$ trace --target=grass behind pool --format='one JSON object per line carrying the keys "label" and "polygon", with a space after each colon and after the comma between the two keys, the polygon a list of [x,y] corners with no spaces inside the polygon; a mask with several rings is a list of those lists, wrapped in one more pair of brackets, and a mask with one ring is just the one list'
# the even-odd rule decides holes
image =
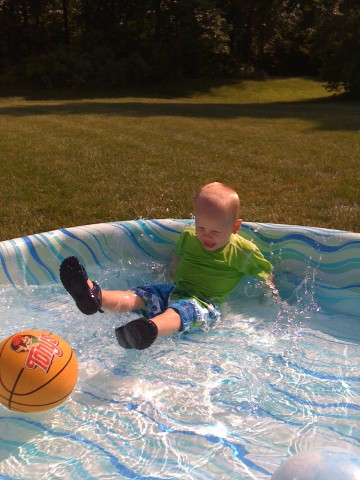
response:
{"label": "grass behind pool", "polygon": [[74,225],[139,218],[187,218],[192,214],[192,193],[201,184],[216,180],[231,184],[241,195],[243,220],[250,221],[296,224],[360,231],[359,163],[360,103],[339,100],[331,97],[318,81],[295,78],[225,83],[217,85],[193,82],[140,92],[124,93],[112,96],[96,95],[18,96],[3,96],[0,100],[0,145],[1,159],[0,182],[0,240]]}

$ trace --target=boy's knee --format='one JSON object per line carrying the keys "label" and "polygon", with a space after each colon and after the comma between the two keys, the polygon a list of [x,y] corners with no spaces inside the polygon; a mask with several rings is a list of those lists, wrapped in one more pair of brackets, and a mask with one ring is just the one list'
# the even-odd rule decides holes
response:
{"label": "boy's knee", "polygon": [[171,304],[170,307],[177,311],[181,320],[181,327],[180,331],[185,331],[195,327],[205,327],[205,329],[209,328],[220,316],[220,309],[215,305],[210,303],[206,305],[196,299],[181,299],[183,300],[178,300]]}
{"label": "boy's knee", "polygon": [[170,308],[177,312],[178,316],[179,314],[180,324],[179,331],[185,331],[189,329],[196,323],[198,318],[195,306],[192,301],[188,300],[179,300],[170,305]]}

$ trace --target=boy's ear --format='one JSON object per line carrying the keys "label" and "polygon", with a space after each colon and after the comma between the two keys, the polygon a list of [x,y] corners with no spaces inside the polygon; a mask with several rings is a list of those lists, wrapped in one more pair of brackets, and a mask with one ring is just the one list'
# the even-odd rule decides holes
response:
{"label": "boy's ear", "polygon": [[242,223],[242,219],[238,219],[234,224],[233,229],[233,233],[237,233],[238,231],[241,227]]}

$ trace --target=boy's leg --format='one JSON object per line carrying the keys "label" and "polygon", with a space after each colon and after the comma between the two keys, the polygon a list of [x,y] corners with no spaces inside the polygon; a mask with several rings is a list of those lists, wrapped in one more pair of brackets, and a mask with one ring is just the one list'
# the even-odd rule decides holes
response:
{"label": "boy's leg", "polygon": [[134,310],[141,310],[145,308],[145,302],[143,299],[136,295],[136,293],[132,291],[112,291],[102,290],[102,303],[101,305],[104,310],[110,311],[115,313],[120,312],[126,312]]}
{"label": "boy's leg", "polygon": [[100,289],[99,285],[88,278],[85,268],[81,264],[79,260],[75,257],[68,257],[62,263],[60,267],[60,278],[65,288],[74,299],[78,308],[85,314],[90,315],[102,310],[104,308],[113,312],[124,312],[136,309],[143,309],[146,302],[132,291],[105,291]]}
{"label": "boy's leg", "polygon": [[128,349],[135,348],[141,350],[148,348],[155,341],[158,336],[166,336],[171,335],[177,332],[187,330],[195,325],[203,325],[208,328],[220,315],[220,309],[214,304],[190,298],[191,299],[181,299],[171,302],[169,307],[161,313],[152,316],[151,319],[142,317],[132,321],[127,324],[115,329],[116,337],[121,346]]}
{"label": "boy's leg", "polygon": [[[84,313],[90,315],[99,311],[102,312],[102,308],[114,312],[125,312],[133,310],[141,310],[146,309],[149,298],[145,294],[145,298],[139,296],[136,291],[146,293],[143,287],[134,291],[111,291],[101,290],[97,283],[90,280],[88,277],[85,269],[76,257],[68,257],[62,263],[60,267],[60,278],[65,288],[74,299],[79,309]],[[181,320],[178,312],[168,307],[164,312],[157,315],[153,312],[154,320],[142,318],[136,319],[121,327],[115,330],[118,341],[124,348],[132,348],[143,349],[149,347],[155,340],[159,336],[170,335],[181,330]],[[162,292],[166,298],[173,288],[172,286],[166,286],[165,291]],[[161,306],[159,302],[156,306],[155,310]],[[160,297],[161,304],[165,299]],[[153,301],[153,294],[149,296]]]}

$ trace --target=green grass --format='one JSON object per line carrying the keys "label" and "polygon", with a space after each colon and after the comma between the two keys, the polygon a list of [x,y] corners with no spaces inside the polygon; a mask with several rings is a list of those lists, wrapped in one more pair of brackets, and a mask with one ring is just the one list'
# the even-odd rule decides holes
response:
{"label": "green grass", "polygon": [[242,202],[242,218],[247,221],[299,224],[355,231],[360,231],[359,179],[360,125],[360,104],[331,97],[320,83],[310,79],[272,79],[264,82],[251,81],[214,85],[194,82],[183,85],[172,85],[144,92],[120,93],[110,98],[103,95],[58,95],[54,97],[31,94],[16,96],[3,95],[0,99],[0,195],[0,240],[59,228],[98,222],[139,218],[189,218],[192,213],[192,198],[194,190],[201,184],[216,180],[231,184],[239,192]]}

